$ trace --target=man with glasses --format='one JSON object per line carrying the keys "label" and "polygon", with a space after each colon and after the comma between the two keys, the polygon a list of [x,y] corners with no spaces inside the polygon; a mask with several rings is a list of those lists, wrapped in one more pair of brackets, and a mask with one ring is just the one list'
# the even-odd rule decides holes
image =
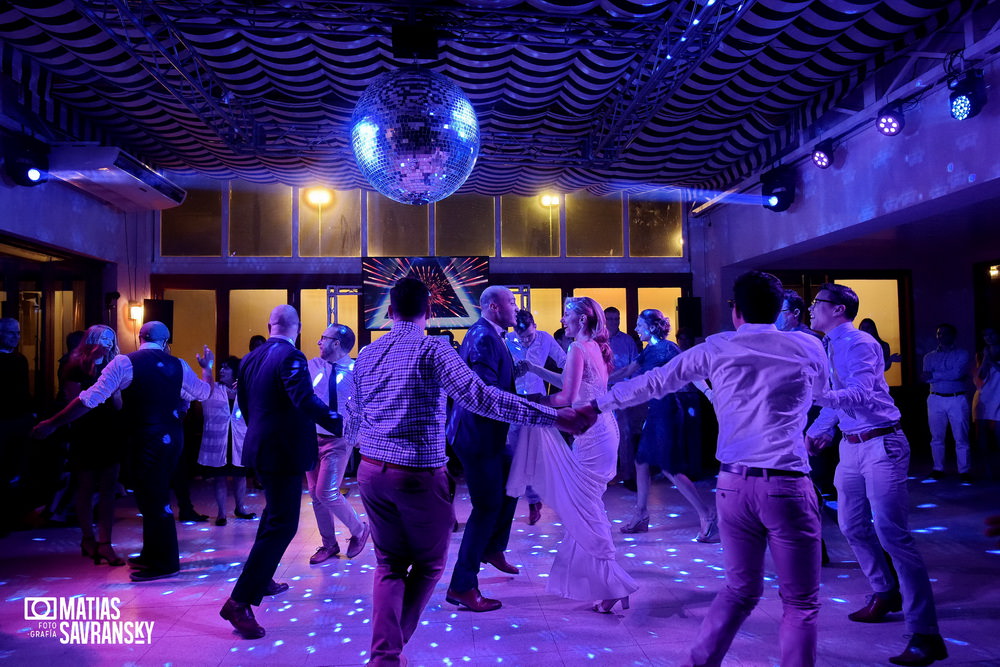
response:
{"label": "man with glasses", "polygon": [[83,391],[58,414],[37,424],[32,434],[35,438],[45,438],[57,428],[73,421],[121,391],[124,417],[134,438],[134,471],[136,503],[143,520],[143,546],[139,557],[128,559],[133,571],[129,577],[135,582],[145,582],[178,575],[180,567],[176,527],[170,507],[170,483],[183,449],[183,426],[178,412],[182,401],[203,401],[209,397],[214,379],[212,375],[213,353],[206,345],[197,359],[202,369],[202,379],[198,378],[187,363],[169,354],[170,331],[163,322],[151,321],[142,325],[138,336],[142,343],[136,352],[117,356],[110,361],[94,384]]}
{"label": "man with glasses", "polygon": [[805,304],[803,299],[798,293],[793,290],[784,290],[784,299],[781,310],[775,323],[776,327],[782,331],[798,331],[816,336],[822,339],[822,336],[806,325],[802,321],[802,317],[806,310]]}
{"label": "man with glasses", "polygon": [[[900,413],[889,394],[884,375],[883,351],[877,340],[853,326],[860,305],[855,291],[843,285],[825,284],[814,300],[810,309],[812,326],[826,334],[831,368],[831,390],[816,402],[823,407],[820,416],[807,431],[807,441],[814,452],[830,444],[836,425],[841,429],[840,460],[835,476],[840,527],[874,591],[864,607],[848,615],[851,621],[870,623],[880,622],[889,614],[903,609],[910,641],[903,653],[889,659],[896,665],[927,665],[947,657],[947,651],[940,635],[928,573],[908,527],[908,506],[907,477],[910,453],[907,439],[899,425]],[[883,547],[891,558],[899,575],[898,581],[885,557]]]}
{"label": "man with glasses", "polygon": [[578,413],[593,420],[598,412],[634,405],[677,391],[690,382],[711,379],[719,426],[717,454],[721,469],[717,487],[717,504],[727,582],[709,608],[685,665],[720,665],[740,627],[757,604],[763,592],[765,550],[769,548],[777,570],[783,610],[779,640],[782,665],[808,667],[816,663],[821,557],[819,504],[808,476],[809,467],[803,433],[809,407],[827,385],[827,366],[822,346],[814,336],[778,331],[774,324],[783,300],[782,284],[775,276],[753,270],[737,278],[730,304],[732,321],[737,331],[717,334],[674,357],[668,364],[611,387],[607,394],[578,409]]}
{"label": "man with glasses", "polygon": [[[351,534],[346,552],[347,558],[354,558],[363,551],[369,536],[369,523],[361,521],[348,500],[339,491],[353,446],[340,432],[334,433],[317,424],[318,466],[306,472],[308,490],[313,502],[313,509],[322,541],[321,545],[309,559],[310,564],[319,564],[341,553],[335,534],[334,518],[339,519]],[[320,356],[309,360],[308,367],[316,395],[335,412],[343,414],[342,408],[353,394],[353,361],[349,355],[356,341],[354,332],[346,325],[332,324],[323,333],[318,342]]]}

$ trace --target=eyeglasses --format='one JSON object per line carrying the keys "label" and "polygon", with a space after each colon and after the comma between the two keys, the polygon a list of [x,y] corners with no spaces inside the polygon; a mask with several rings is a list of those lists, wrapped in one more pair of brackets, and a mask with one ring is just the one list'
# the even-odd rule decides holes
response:
{"label": "eyeglasses", "polygon": [[322,341],[323,340],[330,340],[334,341],[339,340],[335,337],[327,336],[324,335],[320,337]]}
{"label": "eyeglasses", "polygon": [[815,307],[819,303],[828,303],[832,305],[842,305],[837,302],[832,300],[826,299],[814,298],[811,304],[812,307]]}

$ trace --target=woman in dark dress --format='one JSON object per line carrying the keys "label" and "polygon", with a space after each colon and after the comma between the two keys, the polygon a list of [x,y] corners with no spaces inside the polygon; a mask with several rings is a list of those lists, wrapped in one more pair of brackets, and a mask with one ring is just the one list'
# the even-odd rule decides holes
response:
{"label": "woman in dark dress", "polygon": [[[636,505],[632,515],[621,529],[623,533],[647,532],[649,523],[648,500],[651,481],[650,466],[658,467],[698,513],[701,531],[696,538],[699,542],[717,543],[719,539],[715,513],[703,500],[687,473],[698,469],[700,461],[689,461],[689,449],[686,445],[683,406],[676,394],[668,394],[662,398],[650,400],[635,459],[637,492]],[[658,310],[648,309],[640,313],[635,330],[643,342],[647,343],[636,362],[620,372],[624,378],[637,371],[643,373],[665,364],[681,352],[678,346],[665,338],[670,330],[670,320]]]}
{"label": "woman in dark dress", "polygon": [[[116,554],[112,545],[112,528],[119,467],[122,460],[122,444],[118,429],[121,400],[119,392],[112,399],[103,403],[69,425],[69,465],[77,479],[76,492],[77,515],[82,534],[81,553],[98,564],[104,561],[113,566],[122,566],[126,562]],[[109,326],[95,325],[87,330],[82,342],[73,350],[64,368],[64,386],[67,401],[71,401],[94,383],[108,363],[119,353],[115,332]],[[97,492],[96,519],[97,529],[95,537],[94,523],[95,515],[94,496]]]}

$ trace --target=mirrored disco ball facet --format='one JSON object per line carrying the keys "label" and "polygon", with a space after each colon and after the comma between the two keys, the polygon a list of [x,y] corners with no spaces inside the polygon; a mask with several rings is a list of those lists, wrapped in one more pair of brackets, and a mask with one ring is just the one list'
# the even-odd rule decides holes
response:
{"label": "mirrored disco ball facet", "polygon": [[432,71],[408,69],[383,74],[377,77],[363,93],[352,115],[352,148],[361,173],[377,191],[398,202],[417,205],[438,201],[455,192],[467,179],[477,159],[480,143],[479,127],[475,112],[468,98],[454,82]]}

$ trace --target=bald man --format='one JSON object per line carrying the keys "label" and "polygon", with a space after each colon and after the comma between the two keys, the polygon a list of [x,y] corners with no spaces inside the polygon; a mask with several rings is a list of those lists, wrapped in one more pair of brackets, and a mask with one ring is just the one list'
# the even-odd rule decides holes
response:
{"label": "bald man", "polygon": [[46,437],[57,428],[80,417],[121,391],[123,411],[132,440],[136,503],[142,516],[143,546],[139,557],[129,559],[132,581],[143,582],[175,576],[180,570],[179,552],[175,521],[170,509],[170,483],[183,449],[183,428],[179,410],[182,400],[206,400],[211,392],[213,355],[206,345],[197,360],[202,369],[202,379],[198,378],[188,364],[169,353],[170,330],[163,322],[151,321],[142,325],[138,336],[142,342],[138,350],[130,354],[117,356],[109,362],[93,386],[83,391],[58,414],[38,424],[31,435],[38,438]]}
{"label": "bald man", "polygon": [[[454,450],[462,464],[472,506],[446,598],[448,602],[479,612],[500,609],[500,601],[482,596],[478,586],[478,575],[481,563],[489,563],[502,572],[515,575],[520,571],[507,562],[504,555],[507,545],[517,500],[506,495],[505,489],[512,459],[505,447],[509,424],[477,415],[457,405],[450,416],[447,434]],[[469,330],[460,348],[460,356],[485,383],[515,394],[514,362],[504,340],[506,329],[515,324],[517,306],[513,294],[505,286],[489,286],[483,293],[480,300],[482,316]]]}
{"label": "bald man", "polygon": [[247,426],[243,452],[243,465],[253,468],[264,489],[265,504],[256,538],[229,599],[219,613],[245,639],[256,639],[264,636],[265,630],[256,621],[251,606],[260,604],[264,595],[272,595],[287,590],[288,585],[274,582],[273,577],[282,556],[297,531],[302,493],[302,474],[316,466],[318,455],[316,428],[317,424],[336,436],[342,436],[342,421],[338,413],[330,409],[314,393],[306,358],[294,345],[301,327],[297,311],[289,305],[279,305],[271,312],[268,324],[270,338],[243,358],[239,369],[237,386],[238,398]]}

